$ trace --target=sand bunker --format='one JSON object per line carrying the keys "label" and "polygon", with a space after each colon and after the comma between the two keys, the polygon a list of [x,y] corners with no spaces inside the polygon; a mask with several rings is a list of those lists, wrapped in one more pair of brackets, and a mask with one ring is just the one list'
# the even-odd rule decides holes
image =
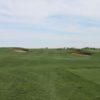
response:
{"label": "sand bunker", "polygon": [[29,49],[23,48],[13,48],[14,52],[25,53],[29,51]]}

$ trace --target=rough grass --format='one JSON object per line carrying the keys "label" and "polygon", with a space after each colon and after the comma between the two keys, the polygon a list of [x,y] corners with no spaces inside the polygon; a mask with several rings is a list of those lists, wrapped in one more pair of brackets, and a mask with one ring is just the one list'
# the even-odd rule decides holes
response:
{"label": "rough grass", "polygon": [[30,52],[25,53],[21,53],[13,52],[11,48],[8,49],[2,48],[0,50],[0,100],[100,100],[100,72],[99,74],[100,67],[100,63],[99,61],[100,57],[100,53],[98,52],[91,56],[77,56],[69,54],[66,50],[56,50],[44,49],[30,50]]}

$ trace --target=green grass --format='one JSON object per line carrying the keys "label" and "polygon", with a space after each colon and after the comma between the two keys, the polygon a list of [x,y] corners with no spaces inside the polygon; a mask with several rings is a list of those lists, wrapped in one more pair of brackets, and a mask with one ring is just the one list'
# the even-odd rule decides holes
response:
{"label": "green grass", "polygon": [[19,53],[15,52],[10,48],[1,48],[0,51],[0,100],[100,100],[100,52],[95,53],[91,56],[79,56],[73,55],[62,49],[33,49],[26,53]]}

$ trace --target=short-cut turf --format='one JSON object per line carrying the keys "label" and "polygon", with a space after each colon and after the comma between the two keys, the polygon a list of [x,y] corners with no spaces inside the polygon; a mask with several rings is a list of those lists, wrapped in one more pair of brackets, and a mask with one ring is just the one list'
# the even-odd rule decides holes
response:
{"label": "short-cut turf", "polygon": [[23,53],[14,52],[13,49],[9,48],[1,48],[0,51],[0,100],[100,100],[100,53],[98,52],[95,53],[91,56],[78,56],[71,54],[70,54],[64,49],[58,50],[60,49],[49,50],[51,49],[31,49],[29,52]]}

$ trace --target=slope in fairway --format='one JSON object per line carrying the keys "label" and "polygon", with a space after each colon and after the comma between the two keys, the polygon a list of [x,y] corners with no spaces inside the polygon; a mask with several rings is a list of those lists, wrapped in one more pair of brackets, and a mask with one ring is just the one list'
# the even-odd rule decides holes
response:
{"label": "slope in fairway", "polygon": [[100,66],[99,59],[99,52],[97,55],[93,55],[90,57],[78,57],[69,54],[64,51],[56,50],[43,49],[31,50],[29,52],[25,53],[20,53],[14,52],[12,49],[2,48],[0,50],[0,100],[99,100],[100,98],[100,89],[99,78],[100,80],[99,71]]}

